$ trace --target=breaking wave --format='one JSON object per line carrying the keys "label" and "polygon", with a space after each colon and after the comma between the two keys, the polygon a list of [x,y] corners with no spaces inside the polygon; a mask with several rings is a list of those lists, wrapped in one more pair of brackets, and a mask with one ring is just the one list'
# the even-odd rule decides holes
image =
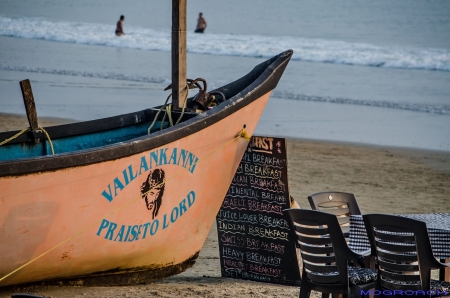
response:
{"label": "breaking wave", "polygon": [[450,115],[450,105],[431,105],[419,103],[416,104],[412,103],[388,102],[389,101],[362,100],[346,98],[340,98],[315,96],[300,94],[296,94],[275,90],[272,94],[273,97],[296,100],[316,102],[323,102],[330,103],[345,104],[365,106],[385,108],[394,109],[407,110],[411,111],[438,114]]}
{"label": "breaking wave", "polygon": [[[188,32],[187,52],[194,53],[216,55],[243,56],[248,57],[269,58],[287,49],[294,49],[293,60],[378,67],[446,71],[450,71],[450,49],[380,46],[363,43],[353,43],[338,41],[287,36],[238,35],[228,34],[196,34]],[[59,42],[147,50],[164,51],[171,51],[170,31],[127,26],[127,35],[116,37],[110,25],[89,23],[59,22],[54,22],[39,18],[18,18],[0,17],[0,36],[6,36],[31,39],[38,39]]]}

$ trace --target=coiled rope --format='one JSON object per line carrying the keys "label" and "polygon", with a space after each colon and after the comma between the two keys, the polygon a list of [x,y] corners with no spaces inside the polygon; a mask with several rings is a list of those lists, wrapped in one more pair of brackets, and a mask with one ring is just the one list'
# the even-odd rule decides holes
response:
{"label": "coiled rope", "polygon": [[[164,104],[158,111],[153,121],[148,129],[148,134],[150,134],[151,130],[155,123],[161,111],[165,108],[165,113],[162,120],[161,124],[160,129],[163,129],[163,126],[166,115],[168,116],[169,120],[170,126],[174,126],[171,114],[172,112],[172,104],[168,104],[169,99],[172,97],[172,92],[166,99],[165,103]],[[178,119],[175,124],[175,125],[179,123],[181,119],[184,114],[187,102],[189,86],[187,85],[184,87],[187,89],[185,97],[184,104],[182,108],[182,111]]]}

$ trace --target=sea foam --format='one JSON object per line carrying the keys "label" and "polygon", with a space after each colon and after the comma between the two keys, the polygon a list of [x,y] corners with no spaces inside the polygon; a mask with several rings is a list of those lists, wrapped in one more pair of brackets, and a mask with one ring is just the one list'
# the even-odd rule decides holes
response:
{"label": "sea foam", "polygon": [[[241,35],[208,33],[198,34],[188,32],[187,52],[191,53],[266,58],[271,57],[287,49],[294,49],[293,60],[378,67],[446,71],[450,71],[450,49],[407,47],[384,46],[362,43],[351,43],[342,41],[283,36]],[[18,18],[0,17],[0,36],[7,36],[21,38],[46,40],[60,42],[146,50],[167,51],[171,50],[170,30],[158,30],[129,26],[125,28],[126,35],[119,37],[114,36],[114,26],[105,24],[62,22],[54,22],[39,18]]]}

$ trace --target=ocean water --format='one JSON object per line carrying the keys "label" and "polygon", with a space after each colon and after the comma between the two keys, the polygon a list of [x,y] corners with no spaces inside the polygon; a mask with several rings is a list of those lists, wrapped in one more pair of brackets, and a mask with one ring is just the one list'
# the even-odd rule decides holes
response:
{"label": "ocean water", "polygon": [[[269,0],[226,1],[210,0],[188,0],[187,23],[188,78],[204,77],[209,89],[221,86],[242,76],[263,60],[288,49],[294,49],[294,55],[283,77],[273,94],[255,133],[277,136],[340,141],[450,151],[450,2],[446,0],[383,0],[372,3],[354,0],[331,1]],[[0,8],[0,112],[25,114],[18,82],[27,78],[31,80],[39,116],[50,116],[86,120],[139,110],[163,103],[168,94],[162,90],[170,83],[170,55],[171,1],[125,1],[1,0]],[[201,10],[209,24],[204,34],[193,34],[198,14]],[[121,14],[125,15],[124,29],[126,36],[114,36],[115,24]]]}

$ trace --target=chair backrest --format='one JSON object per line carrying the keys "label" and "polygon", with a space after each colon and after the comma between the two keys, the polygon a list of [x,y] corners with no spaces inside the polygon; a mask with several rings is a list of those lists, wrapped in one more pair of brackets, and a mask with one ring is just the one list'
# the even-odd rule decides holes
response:
{"label": "chair backrest", "polygon": [[301,209],[288,209],[283,211],[284,216],[288,221],[292,229],[296,234],[301,253],[303,265],[303,273],[302,278],[307,277],[309,282],[322,285],[330,285],[348,287],[348,282],[347,261],[349,257],[349,249],[346,242],[336,217],[334,215],[318,211]]}
{"label": "chair backrest", "polygon": [[437,261],[433,255],[426,225],[424,222],[399,216],[378,214],[363,215],[364,222],[371,245],[372,255],[376,255],[378,260],[378,268],[379,282],[383,288],[391,290],[421,290],[426,291],[430,290],[431,270]]}
{"label": "chair backrest", "polygon": [[313,194],[307,197],[310,204],[312,210],[317,210],[332,214],[333,214],[337,217],[343,233],[346,238],[350,237],[349,236],[349,225],[350,215],[362,215],[360,210],[354,194],[350,193],[334,191],[327,192],[321,192]]}

